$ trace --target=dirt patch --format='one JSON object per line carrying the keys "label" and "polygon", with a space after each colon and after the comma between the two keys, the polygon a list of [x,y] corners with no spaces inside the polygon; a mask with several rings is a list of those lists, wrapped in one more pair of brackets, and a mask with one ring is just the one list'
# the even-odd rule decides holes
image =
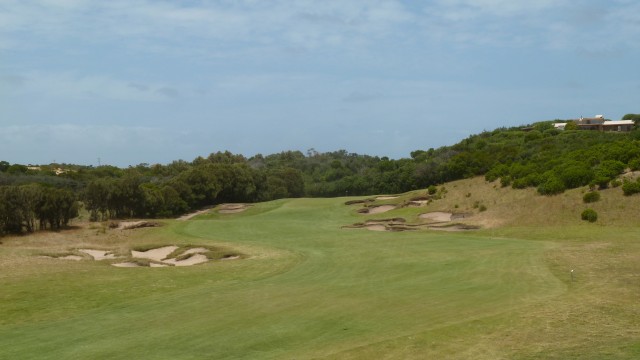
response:
{"label": "dirt patch", "polygon": [[426,205],[431,201],[429,200],[418,200],[416,201],[411,201],[407,202],[405,206],[410,207],[422,207]]}
{"label": "dirt patch", "polygon": [[117,223],[117,226],[113,226],[113,222],[111,225],[110,223],[110,227],[116,227],[119,229],[124,230],[128,230],[147,227],[156,227],[161,226],[161,224],[157,222],[153,221],[134,221],[132,222],[123,222]]}
{"label": "dirt patch", "polygon": [[453,214],[448,212],[429,212],[431,213],[426,213],[419,215],[419,218],[424,220],[428,220],[434,222],[448,222],[452,220]]}
{"label": "dirt patch", "polygon": [[86,249],[80,249],[77,251],[79,251],[86,254],[90,256],[95,260],[99,261],[100,260],[111,259],[115,259],[116,258],[115,254],[114,254],[109,251],[100,250]]}
{"label": "dirt patch", "polygon": [[358,212],[364,214],[378,214],[387,212],[396,209],[396,206],[392,205],[380,205],[382,206],[366,207],[364,208],[359,210]]}
{"label": "dirt patch", "polygon": [[85,259],[81,256],[75,255],[68,255],[66,256],[58,257],[55,259],[70,260],[79,261]]}
{"label": "dirt patch", "polygon": [[387,227],[385,225],[377,224],[370,224],[363,227],[367,229],[367,230],[376,231],[387,231]]}
{"label": "dirt patch", "polygon": [[131,250],[131,256],[135,258],[146,259],[161,262],[166,259],[168,255],[175,251],[179,247],[175,246],[167,246],[159,248],[153,249],[146,251],[137,251]]}
{"label": "dirt patch", "polygon": [[211,250],[202,247],[198,247],[196,248],[192,248],[182,253],[182,255],[201,254],[203,254],[208,252]]}
{"label": "dirt patch", "polygon": [[443,231],[456,232],[464,231],[477,230],[481,228],[478,226],[462,224],[450,224],[452,225],[438,226],[428,226],[427,228],[431,230]]}
{"label": "dirt patch", "polygon": [[392,195],[386,195],[384,196],[379,196],[375,198],[376,201],[380,201],[396,199],[398,198],[398,196]]}
{"label": "dirt patch", "polygon": [[400,231],[409,230],[409,228],[403,224],[407,221],[403,218],[391,218],[389,219],[368,220],[363,223],[356,223],[352,225],[347,226],[343,226],[343,228],[364,228],[368,230],[375,231]]}
{"label": "dirt patch", "polygon": [[360,200],[352,200],[345,202],[345,205],[365,204],[368,203],[375,201],[376,200],[370,199],[362,199]]}
{"label": "dirt patch", "polygon": [[208,207],[207,208],[196,211],[182,216],[177,218],[178,221],[184,221],[189,220],[194,217],[199,215],[207,213],[212,208]]}
{"label": "dirt patch", "polygon": [[119,263],[111,264],[112,266],[117,267],[129,268],[136,267],[140,267],[142,266],[134,262],[122,262],[124,263]]}
{"label": "dirt patch", "polygon": [[247,204],[221,204],[218,209],[218,213],[223,214],[230,214],[239,213],[244,211],[253,205]]}
{"label": "dirt patch", "polygon": [[200,254],[191,254],[193,255],[183,260],[171,259],[167,259],[163,260],[163,263],[172,265],[177,266],[190,266],[208,262],[209,260],[206,255]]}

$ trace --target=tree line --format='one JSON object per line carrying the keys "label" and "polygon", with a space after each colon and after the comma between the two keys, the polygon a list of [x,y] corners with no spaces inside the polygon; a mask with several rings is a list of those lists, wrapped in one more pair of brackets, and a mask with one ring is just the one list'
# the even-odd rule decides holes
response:
{"label": "tree line", "polygon": [[[79,200],[89,214],[91,220],[138,217],[172,217],[206,206],[226,202],[255,202],[291,197],[326,197],[406,192],[472,176],[484,176],[489,181],[499,181],[501,185],[516,188],[536,187],[541,195],[551,195],[581,186],[604,187],[621,185],[615,180],[626,168],[640,169],[640,130],[624,133],[607,133],[579,130],[560,131],[555,129],[551,120],[522,127],[501,128],[470,136],[454,145],[413,151],[410,158],[396,159],[350,153],[344,150],[323,153],[310,149],[305,153],[298,151],[286,151],[265,156],[258,154],[248,158],[228,151],[212,153],[207,157],[198,157],[191,161],[178,160],[167,164],[141,164],[124,168],[106,165],[96,167],[65,164],[51,164],[34,171],[32,167],[0,161],[0,208],[2,232],[33,231],[38,228],[58,228],[67,224],[79,207]],[[62,202],[57,215],[52,215],[52,201]],[[57,175],[51,170],[61,167],[66,171]],[[640,120],[637,114],[628,114],[627,118]]]}
{"label": "tree line", "polygon": [[0,234],[13,233],[32,232],[43,229],[58,230],[68,225],[70,221],[78,215],[78,204],[76,196],[71,190],[47,187],[37,184],[16,186],[0,186]]}

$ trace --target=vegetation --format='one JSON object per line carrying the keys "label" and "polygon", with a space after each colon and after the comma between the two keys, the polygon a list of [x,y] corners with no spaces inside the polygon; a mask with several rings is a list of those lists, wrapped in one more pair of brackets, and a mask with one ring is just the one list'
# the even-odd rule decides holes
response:
{"label": "vegetation", "polygon": [[[369,359],[373,358],[574,359],[636,359],[640,354],[637,326],[640,316],[636,305],[640,288],[634,285],[640,269],[637,220],[627,214],[640,212],[640,203],[616,189],[604,189],[602,200],[592,206],[603,214],[600,226],[585,226],[579,218],[583,189],[568,190],[564,196],[536,196],[536,189],[513,190],[476,178],[447,183],[444,197],[420,208],[398,208],[387,215],[414,221],[421,212],[450,210],[458,203],[461,211],[469,213],[475,203],[490,205],[485,212],[472,211],[478,221],[501,221],[501,227],[458,233],[425,231],[378,232],[340,227],[374,217],[355,213],[363,204],[344,205],[345,201],[364,199],[289,199],[258,203],[242,214],[211,213],[187,222],[165,220],[166,226],[124,232],[117,230],[97,231],[97,224],[51,236],[47,234],[4,238],[0,250],[0,349],[0,358],[101,358],[118,359],[141,358],[296,358]],[[188,268],[114,268],[106,261],[46,259],[38,255],[73,254],[77,248],[114,249],[117,255],[163,245],[197,246],[233,249],[247,255],[247,260],[220,261]],[[405,194],[379,203],[402,202],[427,193],[423,190]]]}
{"label": "vegetation", "polygon": [[597,191],[592,191],[585,193],[583,197],[583,202],[586,203],[591,203],[596,202],[600,200],[600,193]]}
{"label": "vegetation", "polygon": [[596,211],[592,209],[588,208],[589,209],[585,209],[581,214],[581,219],[586,221],[593,222],[597,221],[598,216]]}
{"label": "vegetation", "polygon": [[71,219],[78,215],[78,206],[74,192],[66,189],[50,188],[35,184],[30,185],[12,186],[0,186],[0,234],[28,232],[33,232],[39,229],[49,229],[58,230],[68,225]]}
{"label": "vegetation", "polygon": [[[430,195],[439,196],[437,184],[482,175],[489,182],[500,180],[500,186],[517,189],[536,188],[539,194],[551,196],[582,186],[603,189],[620,184],[618,178],[627,168],[640,169],[640,129],[629,133],[607,133],[573,130],[559,131],[553,128],[553,121],[544,121],[522,128],[502,128],[471,136],[452,146],[411,152],[411,158],[397,160],[339,151],[320,153],[311,148],[305,155],[299,151],[290,151],[264,156],[259,154],[249,158],[228,152],[211,153],[207,158],[199,157],[190,162],[179,160],[166,165],[141,164],[124,169],[111,166],[98,167],[57,164],[35,167],[0,162],[0,186],[21,186],[35,183],[45,185],[47,189],[67,189],[82,201],[92,220],[137,217],[172,217],[206,206],[226,202],[254,202],[297,197],[326,197],[377,194],[392,194],[427,188]],[[629,195],[635,192],[633,183],[625,183],[622,190]],[[30,228],[26,224],[10,227],[14,230]]]}

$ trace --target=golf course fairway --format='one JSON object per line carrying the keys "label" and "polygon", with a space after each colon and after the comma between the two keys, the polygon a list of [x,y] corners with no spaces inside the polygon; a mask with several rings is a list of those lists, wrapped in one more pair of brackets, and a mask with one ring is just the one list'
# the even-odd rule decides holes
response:
{"label": "golf course fairway", "polygon": [[[440,232],[428,230],[383,232],[342,228],[375,215],[360,215],[342,199],[289,199],[257,204],[240,213],[226,214],[211,212],[186,221],[167,220],[162,227],[131,230],[88,230],[69,239],[63,233],[7,238],[0,247],[0,359],[291,359],[334,358],[338,359],[409,358],[592,358],[605,354],[631,358],[640,348],[629,341],[608,338],[592,349],[582,349],[587,336],[579,332],[565,339],[557,335],[568,329],[557,315],[576,316],[580,309],[569,304],[583,293],[598,293],[596,282],[585,288],[585,275],[573,280],[565,276],[571,264],[563,256],[566,243],[528,230]],[[116,261],[68,261],[39,256],[47,252],[92,247],[126,252],[134,246],[151,245],[213,246],[236,251],[242,258],[225,261],[220,260],[189,267],[119,268],[108,265]],[[419,209],[401,209],[394,211],[412,222],[418,217]],[[610,320],[622,329],[625,315],[617,312]],[[117,231],[125,235],[113,239],[108,233]]]}

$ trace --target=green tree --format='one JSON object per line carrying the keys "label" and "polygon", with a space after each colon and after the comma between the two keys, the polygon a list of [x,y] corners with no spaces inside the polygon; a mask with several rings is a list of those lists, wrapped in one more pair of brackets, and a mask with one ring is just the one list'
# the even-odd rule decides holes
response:
{"label": "green tree", "polygon": [[566,124],[564,129],[567,130],[578,130],[579,128],[576,122],[574,121],[568,121]]}
{"label": "green tree", "polygon": [[635,114],[629,113],[631,114],[625,114],[622,118],[622,120],[633,120],[636,128],[637,127],[640,125],[640,114]]}

